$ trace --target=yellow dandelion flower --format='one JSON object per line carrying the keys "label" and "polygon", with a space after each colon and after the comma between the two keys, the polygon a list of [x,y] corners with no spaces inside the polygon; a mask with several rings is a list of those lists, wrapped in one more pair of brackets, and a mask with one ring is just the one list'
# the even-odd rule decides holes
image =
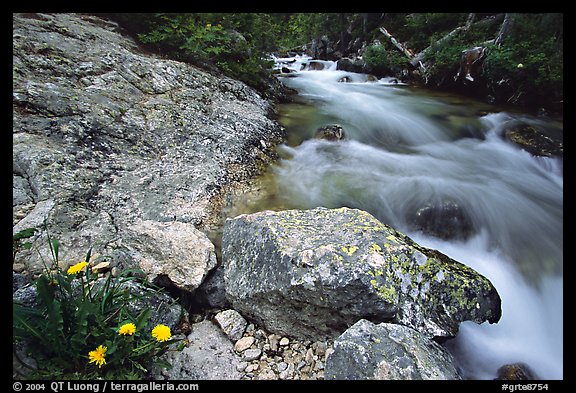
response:
{"label": "yellow dandelion flower", "polygon": [[105,357],[105,352],[107,351],[107,347],[101,345],[96,348],[96,350],[92,351],[89,352],[90,363],[95,363],[97,364],[99,368],[104,364],[106,364]]}
{"label": "yellow dandelion flower", "polygon": [[76,274],[83,270],[88,264],[87,262],[83,261],[72,266],[67,270],[67,274],[69,275]]}
{"label": "yellow dandelion flower", "polygon": [[118,332],[119,335],[132,335],[135,333],[136,329],[136,328],[135,324],[131,323],[128,323],[121,326]]}
{"label": "yellow dandelion flower", "polygon": [[155,326],[152,331],[152,335],[157,341],[162,342],[167,341],[171,336],[171,332],[169,327],[162,324],[158,324],[160,325]]}

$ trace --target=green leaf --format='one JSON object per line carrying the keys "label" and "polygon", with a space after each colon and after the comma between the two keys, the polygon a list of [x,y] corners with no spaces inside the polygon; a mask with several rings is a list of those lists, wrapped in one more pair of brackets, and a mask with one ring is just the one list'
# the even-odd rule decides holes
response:
{"label": "green leaf", "polygon": [[54,260],[57,264],[58,261],[59,247],[59,241],[56,239],[54,239],[50,241],[50,242]]}
{"label": "green leaf", "polygon": [[145,309],[140,312],[136,319],[136,323],[135,323],[137,330],[139,330],[144,329],[147,323],[150,316],[150,309]]}
{"label": "green leaf", "polygon": [[13,318],[14,322],[13,327],[13,336],[26,338],[30,334],[40,340],[44,340],[44,336],[40,330],[35,326],[36,324],[32,319],[41,319],[42,315],[35,309],[27,307],[13,301]]}

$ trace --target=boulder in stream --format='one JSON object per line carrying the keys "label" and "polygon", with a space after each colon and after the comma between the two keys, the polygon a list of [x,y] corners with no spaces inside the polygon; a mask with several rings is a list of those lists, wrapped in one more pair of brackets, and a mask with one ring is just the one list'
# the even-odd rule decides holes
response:
{"label": "boulder in stream", "polygon": [[486,321],[497,323],[501,314],[499,295],[489,280],[472,269],[435,250],[422,247],[403,234],[382,223],[365,211],[347,208],[331,209],[318,208],[309,210],[265,211],[225,220],[222,243],[222,254],[226,294],[234,309],[275,333],[313,340],[336,337],[360,319],[366,319],[376,323],[393,322],[408,326],[431,338],[441,340],[455,336],[460,322],[470,320],[479,323]]}
{"label": "boulder in stream", "polygon": [[437,203],[430,202],[410,213],[407,218],[409,226],[415,230],[420,230],[426,234],[446,240],[452,239],[463,240],[467,239],[473,232],[473,224],[463,208],[456,202],[448,198]]}
{"label": "boulder in stream", "polygon": [[344,139],[345,135],[344,130],[342,126],[338,124],[328,124],[330,125],[323,126],[318,128],[315,133],[315,139],[322,139],[330,141],[336,141]]}

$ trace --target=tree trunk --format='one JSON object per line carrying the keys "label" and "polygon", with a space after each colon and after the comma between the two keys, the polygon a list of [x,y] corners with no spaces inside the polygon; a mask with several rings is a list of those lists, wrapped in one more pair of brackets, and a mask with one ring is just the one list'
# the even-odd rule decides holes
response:
{"label": "tree trunk", "polygon": [[504,40],[509,33],[512,22],[511,20],[512,14],[508,13],[506,13],[498,34],[494,42],[497,47],[500,48]]}
{"label": "tree trunk", "polygon": [[380,27],[379,29],[392,43],[395,46],[406,56],[411,60],[414,56],[413,53],[402,44],[397,41],[384,27]]}

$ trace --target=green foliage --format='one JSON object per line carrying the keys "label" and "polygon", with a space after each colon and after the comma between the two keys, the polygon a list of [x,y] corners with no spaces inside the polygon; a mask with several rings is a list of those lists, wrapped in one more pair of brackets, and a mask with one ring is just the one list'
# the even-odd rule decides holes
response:
{"label": "green foliage", "polygon": [[364,60],[368,66],[372,67],[375,73],[383,74],[388,72],[395,73],[400,71],[407,66],[408,61],[405,56],[397,51],[387,50],[384,45],[369,45],[366,49],[363,55]]}
{"label": "green foliage", "polygon": [[[29,357],[35,360],[36,367],[21,362],[32,370],[26,377],[34,378],[63,379],[74,378],[91,379],[100,377],[122,379],[140,379],[146,376],[150,368],[175,340],[159,341],[150,335],[150,311],[146,309],[137,313],[132,305],[137,299],[148,299],[159,291],[150,285],[140,293],[132,292],[129,282],[134,280],[133,271],[125,271],[117,277],[98,278],[89,266],[91,251],[87,253],[86,260],[71,267],[65,274],[58,265],[59,242],[47,236],[52,255],[52,263],[33,283],[37,296],[33,307],[13,300],[13,343],[23,343]],[[91,354],[101,345],[106,348],[101,364],[94,362]],[[136,329],[131,335],[120,334],[120,326],[132,322]],[[20,233],[13,237],[21,237]]]}
{"label": "green foliage", "polygon": [[432,43],[450,31],[459,26],[463,25],[466,20],[467,14],[463,13],[415,13],[405,16],[405,25],[398,32],[398,38],[407,44],[412,49],[417,52],[424,49]]}
{"label": "green foliage", "polygon": [[[269,87],[269,65],[265,59],[270,52],[298,50],[315,39],[326,36],[335,49],[342,49],[357,39],[367,44],[377,39],[383,42],[383,48],[369,45],[364,56],[368,64],[379,70],[398,70],[405,67],[406,61],[401,54],[384,39],[377,27],[384,26],[402,43],[416,54],[431,45],[425,60],[428,70],[425,76],[429,84],[444,88],[456,86],[453,79],[458,70],[462,50],[484,45],[496,37],[505,15],[477,13],[469,29],[465,31],[461,29],[449,39],[441,40],[450,32],[465,25],[469,17],[467,13],[207,13],[183,14],[110,14],[146,43],[175,58],[204,66],[211,65],[228,75],[262,91]],[[476,80],[483,83],[482,88],[470,89],[477,92],[488,90],[495,97],[505,97],[504,101],[526,104],[547,101],[561,102],[563,94],[563,15],[556,13],[539,14],[513,14],[511,32],[501,47],[489,47],[482,74]]]}
{"label": "green foliage", "polygon": [[270,52],[277,47],[277,37],[281,35],[281,25],[277,22],[282,19],[283,15],[256,13],[200,13],[166,14],[150,14],[137,24],[125,20],[124,14],[115,14],[111,15],[137,34],[140,41],[176,59],[209,68],[215,67],[228,76],[240,80],[261,91],[269,87],[267,80],[270,75],[270,65],[265,59]]}
{"label": "green foliage", "polygon": [[24,240],[32,237],[37,232],[37,228],[28,228],[23,230],[22,230],[17,233],[13,236],[13,262],[16,255],[20,250],[25,249],[31,249],[32,243]]}
{"label": "green foliage", "polygon": [[500,48],[493,45],[488,46],[488,54],[483,69],[483,75],[489,82],[489,86],[493,93],[509,102],[530,106],[545,103],[557,103],[563,100],[563,72],[562,19],[560,14],[516,14],[513,19],[511,32]]}
{"label": "green foliage", "polygon": [[431,50],[425,55],[425,62],[430,66],[429,75],[429,84],[440,85],[445,82],[446,79],[451,80],[457,73],[460,66],[460,62],[462,51],[470,48],[470,44],[466,42],[463,38],[459,36],[454,37],[441,42],[437,42],[431,45]]}

